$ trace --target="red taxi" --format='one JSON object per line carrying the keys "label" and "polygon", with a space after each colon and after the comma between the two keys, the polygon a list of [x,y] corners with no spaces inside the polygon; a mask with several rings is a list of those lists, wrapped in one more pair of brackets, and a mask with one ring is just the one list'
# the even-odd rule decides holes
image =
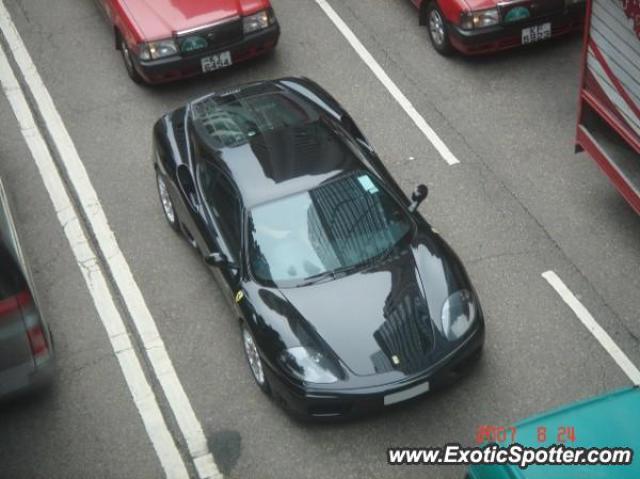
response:
{"label": "red taxi", "polygon": [[427,26],[431,43],[439,54],[449,55],[457,51],[467,54],[487,53],[533,43],[582,29],[584,23],[585,7],[585,0],[411,0],[420,10],[420,23]]}
{"label": "red taxi", "polygon": [[269,0],[96,0],[114,27],[115,47],[120,50],[129,76],[137,83],[160,83],[188,77],[217,70],[257,56],[274,48],[279,38],[280,29]]}

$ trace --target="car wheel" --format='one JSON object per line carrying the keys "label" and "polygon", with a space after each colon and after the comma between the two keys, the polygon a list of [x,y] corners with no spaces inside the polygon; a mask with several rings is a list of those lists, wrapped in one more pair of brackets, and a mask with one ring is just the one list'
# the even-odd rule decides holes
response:
{"label": "car wheel", "polygon": [[123,60],[128,75],[135,83],[140,84],[144,83],[144,79],[142,77],[135,68],[133,61],[132,54],[124,38],[119,34],[119,41],[120,39],[119,47]]}
{"label": "car wheel", "polygon": [[427,7],[426,16],[427,16],[426,21],[430,40],[436,51],[442,55],[447,56],[451,55],[454,52],[449,39],[449,34],[447,25],[443,15],[435,1],[431,1]]}
{"label": "car wheel", "polygon": [[264,366],[259,354],[255,340],[253,336],[246,325],[242,322],[241,326],[242,338],[245,356],[254,379],[259,388],[266,394],[270,395],[270,388],[264,370]]}
{"label": "car wheel", "polygon": [[173,230],[177,232],[179,231],[178,221],[173,202],[170,195],[166,179],[160,172],[156,171],[157,187],[163,212],[166,220]]}

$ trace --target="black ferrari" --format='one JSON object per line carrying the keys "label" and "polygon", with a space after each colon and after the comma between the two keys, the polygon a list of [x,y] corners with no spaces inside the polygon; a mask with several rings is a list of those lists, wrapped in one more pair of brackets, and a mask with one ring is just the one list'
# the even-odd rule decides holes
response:
{"label": "black ferrari", "polygon": [[170,227],[184,235],[210,265],[238,319],[248,365],[258,386],[295,414],[316,417],[345,416],[409,400],[455,378],[479,357],[484,340],[484,321],[477,295],[459,258],[416,210],[427,195],[427,186],[419,185],[407,199],[347,112],[326,91],[308,79],[286,78],[245,85],[207,95],[162,117],[153,128],[153,160],[162,208]]}

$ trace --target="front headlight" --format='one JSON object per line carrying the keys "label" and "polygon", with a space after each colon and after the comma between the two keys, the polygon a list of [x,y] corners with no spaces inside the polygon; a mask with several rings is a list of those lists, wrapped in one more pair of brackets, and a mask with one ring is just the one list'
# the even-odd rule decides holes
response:
{"label": "front headlight", "polygon": [[300,380],[311,383],[326,384],[338,382],[338,372],[334,364],[323,355],[312,349],[299,346],[291,348],[282,352],[279,358],[280,363],[285,369],[289,373],[294,377]]}
{"label": "front headlight", "polygon": [[479,11],[465,12],[461,15],[461,27],[468,30],[492,26],[499,24],[500,16],[497,8],[493,8],[491,9],[483,10]]}
{"label": "front headlight", "polygon": [[271,25],[275,21],[275,17],[271,9],[267,9],[269,10],[264,10],[252,15],[247,16],[243,18],[243,28],[244,34],[247,34],[264,29]]}
{"label": "front headlight", "polygon": [[172,56],[178,54],[178,48],[174,39],[165,39],[152,42],[145,43],[141,45],[140,54],[140,58],[143,60],[158,59]]}
{"label": "front headlight", "polygon": [[477,308],[472,293],[467,290],[460,290],[450,296],[444,303],[442,309],[441,316],[444,334],[449,341],[454,341],[461,338],[470,328],[476,319],[477,313]]}

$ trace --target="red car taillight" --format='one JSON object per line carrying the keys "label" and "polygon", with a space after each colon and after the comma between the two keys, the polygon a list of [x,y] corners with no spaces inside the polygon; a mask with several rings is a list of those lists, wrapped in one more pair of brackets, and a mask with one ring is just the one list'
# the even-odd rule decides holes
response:
{"label": "red car taillight", "polygon": [[31,296],[28,291],[23,291],[14,296],[11,296],[0,301],[0,316],[7,316],[16,311],[23,305],[27,304],[31,302]]}
{"label": "red car taillight", "polygon": [[40,323],[36,325],[28,328],[27,333],[33,357],[37,359],[37,358],[46,357],[49,355],[49,349],[46,337],[43,329]]}
{"label": "red car taillight", "polygon": [[31,297],[29,297],[29,301],[23,301],[21,304],[22,311],[32,355],[37,365],[40,360],[47,359],[50,354],[50,347],[45,330],[38,311],[35,306]]}

